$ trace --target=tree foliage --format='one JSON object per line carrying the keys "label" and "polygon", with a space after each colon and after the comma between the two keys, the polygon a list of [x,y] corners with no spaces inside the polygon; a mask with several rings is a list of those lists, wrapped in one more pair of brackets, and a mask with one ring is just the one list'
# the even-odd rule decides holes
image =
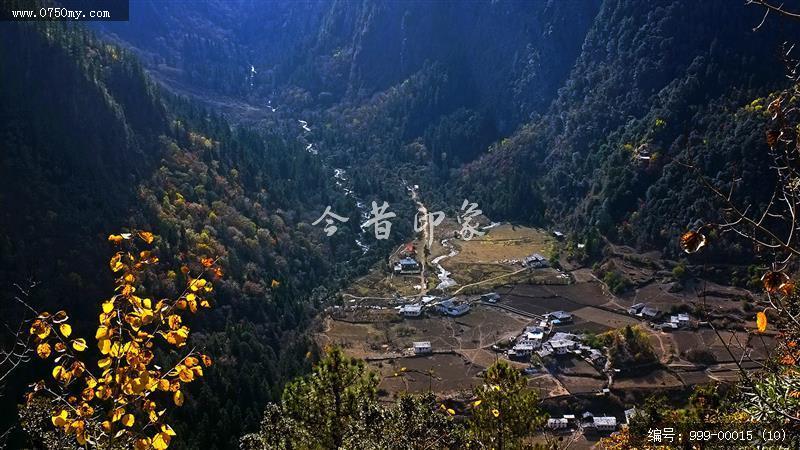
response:
{"label": "tree foliage", "polygon": [[525,440],[544,424],[546,416],[538,410],[539,397],[537,393],[527,387],[527,379],[521,372],[504,361],[499,361],[487,369],[483,385],[476,388],[471,406],[472,415],[469,421],[469,431],[475,440],[490,448],[525,448]]}
{"label": "tree foliage", "polygon": [[375,390],[379,381],[376,374],[367,368],[365,362],[346,357],[340,348],[329,349],[309,375],[299,378],[287,385],[280,404],[271,404],[266,408],[260,429],[242,438],[243,447],[249,449],[339,448],[394,449],[463,448],[529,448],[528,438],[543,424],[545,416],[539,409],[538,395],[527,387],[525,376],[505,362],[499,362],[487,370],[484,385],[475,389],[474,396],[462,409],[468,420],[462,424],[456,421],[456,405],[442,402],[433,393],[419,394],[401,394],[397,401],[388,405],[379,402]]}
{"label": "tree foliage", "polygon": [[[74,439],[78,445],[96,448],[117,447],[127,444],[139,450],[151,448],[162,450],[168,447],[175,433],[166,421],[165,413],[172,406],[181,407],[185,400],[184,385],[200,378],[212,363],[210,357],[193,349],[185,350],[191,329],[185,324],[185,316],[210,307],[209,295],[213,290],[213,283],[202,276],[205,272],[214,276],[220,273],[212,255],[180,269],[186,287],[177,298],[156,300],[157,293],[148,290],[146,278],[160,259],[149,250],[139,250],[133,241],[139,240],[150,246],[156,237],[148,230],[110,235],[107,239],[119,249],[109,261],[109,267],[116,277],[114,295],[102,302],[95,337],[98,354],[96,358],[87,355],[89,347],[86,339],[74,336],[67,312],[63,310],[53,313],[43,312],[31,323],[29,331],[39,357],[52,362],[52,380],[42,380],[33,384],[27,399],[29,408],[49,408],[52,425]],[[178,354],[178,362],[157,361],[155,351],[159,344],[173,347]]]}

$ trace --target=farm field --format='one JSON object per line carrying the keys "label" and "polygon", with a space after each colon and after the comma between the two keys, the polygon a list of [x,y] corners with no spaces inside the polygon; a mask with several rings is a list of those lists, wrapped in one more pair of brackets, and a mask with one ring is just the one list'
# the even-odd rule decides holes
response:
{"label": "farm field", "polygon": [[680,379],[676,376],[665,370],[655,370],[641,376],[633,378],[629,377],[615,379],[614,385],[614,389],[661,389],[680,388],[684,386]]}
{"label": "farm field", "polygon": [[399,358],[388,361],[372,362],[371,365],[377,369],[383,378],[379,387],[393,394],[405,391],[410,392],[423,392],[431,389],[438,393],[452,393],[469,390],[481,383],[477,375],[486,368],[473,364],[456,354],[436,354],[431,356]]}
{"label": "farm field", "polygon": [[[613,295],[590,269],[578,268],[567,274],[553,267],[523,270],[519,261],[534,252],[548,256],[558,243],[546,231],[505,224],[488,229],[485,236],[467,242],[453,238],[458,225],[446,219],[437,230],[427,261],[425,287],[419,275],[396,276],[380,265],[343,291],[341,305],[324,320],[324,329],[317,337],[318,345],[337,344],[352,356],[365,359],[382,377],[380,387],[386,399],[405,391],[418,392],[430,389],[444,397],[466,392],[481,383],[482,371],[501,358],[520,370],[529,366],[527,362],[509,361],[506,355],[492,345],[510,342],[527,326],[538,324],[543,315],[559,310],[571,312],[573,322],[552,327],[551,332],[586,333],[598,334],[630,325],[641,326],[664,367],[636,377],[615,378],[611,389],[625,391],[643,391],[665,389],[682,389],[695,384],[736,379],[737,373],[728,365],[732,360],[717,336],[708,328],[684,329],[666,332],[653,328],[648,322],[627,313],[627,308],[634,303],[646,303],[668,315],[678,309],[691,312],[698,301],[694,289],[682,288],[669,278],[669,270],[675,263],[654,261],[656,254],[634,254],[629,249],[617,248],[620,255],[611,259],[615,263],[624,262],[624,272],[634,280],[634,288],[621,295]],[[577,395],[594,398],[608,385],[608,375],[579,358],[546,356],[542,361],[549,369],[527,377],[530,386],[536,388],[543,398]],[[396,309],[400,304],[414,303],[424,291],[444,298],[454,294],[471,305],[469,313],[456,317],[442,316],[429,305],[418,318],[401,317]],[[716,311],[738,317],[747,291],[703,282],[708,304]],[[762,359],[775,344],[770,334],[758,336],[757,342],[745,331],[723,331],[724,338],[745,343],[752,358]],[[687,360],[687,351],[698,348],[707,349],[717,362],[706,369]],[[438,262],[455,282],[442,293],[439,287],[438,266],[431,261],[440,256]],[[416,357],[411,349],[414,341],[430,341],[434,354]],[[487,291],[499,294],[496,304],[482,303],[479,296]],[[424,243],[417,238],[411,242],[420,250]],[[742,349],[734,349],[734,357],[741,357]],[[753,324],[744,322],[738,325],[753,328]]]}

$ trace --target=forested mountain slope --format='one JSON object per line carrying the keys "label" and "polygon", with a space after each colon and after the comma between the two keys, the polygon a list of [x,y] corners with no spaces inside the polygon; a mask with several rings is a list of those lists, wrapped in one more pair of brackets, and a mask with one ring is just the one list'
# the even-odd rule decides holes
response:
{"label": "forested mountain slope", "polygon": [[751,30],[761,21],[760,10],[734,6],[727,2],[692,3],[675,1],[651,2],[605,2],[588,34],[572,73],[545,116],[530,123],[492,149],[490,154],[464,169],[463,190],[479,190],[496,213],[524,220],[568,221],[578,231],[593,227],[612,238],[644,246],[664,246],[697,217],[709,215],[709,193],[681,162],[697,165],[701,172],[724,185],[734,178],[741,178],[737,191],[743,197],[762,201],[770,184],[763,134],[766,104],[750,102],[782,85],[781,42],[797,35],[797,28],[782,29],[770,22],[756,32]]}
{"label": "forested mountain slope", "polygon": [[[612,240],[674,252],[673,237],[712,205],[709,195],[683,163],[696,164],[700,171],[724,185],[731,179],[742,178],[736,191],[749,200],[763,199],[766,173],[760,136],[766,105],[749,104],[784,84],[781,44],[798,36],[796,25],[772,20],[756,31],[761,10],[726,1],[697,2],[670,0],[643,3],[626,0],[594,2],[365,2],[310,2],[297,9],[278,2],[260,8],[246,1],[223,6],[208,1],[209,13],[195,12],[191,21],[175,22],[173,29],[184,31],[180,39],[147,46],[148,29],[133,21],[112,30],[118,38],[141,44],[140,52],[170,55],[174,77],[191,86],[186,70],[200,54],[181,48],[182,43],[216,39],[234,47],[238,61],[210,66],[207,70],[239,70],[236,97],[257,105],[269,99],[280,105],[276,118],[302,114],[313,122],[321,157],[351,170],[365,192],[382,192],[374,178],[389,180],[391,186],[406,180],[421,184],[424,194],[446,208],[468,198],[479,201],[493,218],[557,225],[581,233],[598,231]],[[142,25],[156,19],[173,24],[175,7],[153,5]],[[255,20],[238,23],[231,18],[237,16],[271,18],[259,33]],[[213,93],[226,83],[210,81],[206,92]],[[162,73],[172,69],[151,63],[150,69]],[[189,22],[207,25],[188,30]]]}
{"label": "forested mountain slope", "polygon": [[296,2],[204,1],[201,8],[188,9],[179,3],[143,1],[133,3],[130,23],[100,24],[103,30],[138,50],[152,70],[179,83],[241,98],[259,104],[278,97],[284,106],[315,109],[340,102],[362,102],[416,74],[430,64],[440,64],[462,87],[458,103],[492,111],[498,127],[508,132],[530,114],[544,111],[567,75],[601,2],[521,1],[472,2],[440,1],[330,1]]}
{"label": "forested mountain slope", "polygon": [[[191,387],[185,407],[176,413],[176,430],[183,436],[178,445],[190,448],[232,448],[244,431],[256,427],[266,401],[279,393],[285,378],[299,372],[306,363],[304,356],[309,349],[304,330],[317,308],[339,282],[371,263],[354,243],[359,224],[352,220],[330,239],[310,224],[331,204],[343,215],[357,216],[354,204],[332,184],[330,171],[294,140],[235,128],[222,119],[169,96],[163,98],[129,52],[99,40],[81,28],[56,23],[6,24],[0,27],[0,133],[4,143],[0,163],[0,203],[0,277],[3,281],[2,315],[12,325],[25,309],[13,300],[15,282],[27,288],[32,280],[37,282],[26,301],[36,309],[70,310],[77,333],[92,336],[99,303],[112,292],[113,281],[106,262],[112,250],[106,241],[108,234],[132,228],[150,230],[159,236],[155,243],[164,273],[152,295],[175,296],[182,276],[174,272],[185,262],[204,257],[218,257],[225,273],[217,283],[215,308],[195,320],[194,344],[219,357],[203,384]],[[16,422],[13,405],[21,401],[21,384],[43,377],[44,364],[34,362],[14,376],[3,392],[3,423]]]}

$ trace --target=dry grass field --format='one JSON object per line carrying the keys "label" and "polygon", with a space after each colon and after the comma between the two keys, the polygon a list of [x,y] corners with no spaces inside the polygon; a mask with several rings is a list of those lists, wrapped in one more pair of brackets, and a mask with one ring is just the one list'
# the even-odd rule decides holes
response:
{"label": "dry grass field", "polygon": [[423,392],[431,389],[435,392],[442,394],[450,394],[462,391],[470,390],[475,386],[481,385],[482,381],[478,376],[484,367],[473,364],[458,355],[450,354],[436,354],[423,357],[411,357],[370,363],[381,373],[382,379],[379,387],[392,394],[402,392]]}
{"label": "dry grass field", "polygon": [[496,263],[506,260],[520,260],[534,253],[539,253],[549,258],[554,241],[545,230],[504,224],[491,229],[483,236],[477,237],[469,241],[461,240],[454,241],[461,252],[448,261],[453,264],[464,263]]}

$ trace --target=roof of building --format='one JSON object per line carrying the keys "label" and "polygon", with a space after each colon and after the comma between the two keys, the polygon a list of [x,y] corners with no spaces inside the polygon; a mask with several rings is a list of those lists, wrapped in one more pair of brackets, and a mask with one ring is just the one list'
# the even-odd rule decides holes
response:
{"label": "roof of building", "polygon": [[453,298],[448,299],[443,301],[439,304],[441,307],[450,309],[451,308],[458,309],[466,307],[468,308],[470,304],[459,301],[458,301]]}
{"label": "roof of building", "polygon": [[402,258],[399,262],[401,265],[410,264],[418,265],[418,263],[414,258],[408,257],[404,257],[406,258]]}
{"label": "roof of building", "polygon": [[644,317],[645,316],[653,317],[659,314],[659,310],[648,306],[644,306],[646,307],[642,308],[641,313]]}
{"label": "roof of building", "polygon": [[561,310],[557,311],[554,311],[550,313],[549,312],[549,316],[559,320],[571,318],[572,316],[571,314],[565,311]]}
{"label": "roof of building", "polygon": [[573,420],[575,419],[575,415],[573,414],[567,414],[563,415],[563,418],[567,420]]}
{"label": "roof of building", "polygon": [[402,312],[406,311],[413,312],[420,312],[422,308],[422,306],[418,304],[410,304],[406,305],[403,305],[400,310]]}
{"label": "roof of building", "polygon": [[550,347],[554,349],[571,347],[574,343],[573,341],[567,340],[551,340],[547,342],[550,346]]}
{"label": "roof of building", "polygon": [[551,338],[551,340],[575,340],[576,336],[575,335],[571,333],[561,332],[555,332]]}
{"label": "roof of building", "polygon": [[430,341],[416,341],[412,343],[414,347],[430,347],[431,345]]}
{"label": "roof of building", "polygon": [[600,426],[616,426],[617,421],[616,417],[610,416],[595,416],[593,419],[595,425]]}
{"label": "roof of building", "polygon": [[636,303],[630,307],[630,309],[637,310],[638,310],[646,306],[645,303]]}
{"label": "roof of building", "polygon": [[552,418],[548,419],[548,426],[558,424],[566,424],[568,423],[567,419],[563,418]]}
{"label": "roof of building", "polygon": [[521,337],[524,339],[531,340],[542,340],[544,336],[544,332],[538,331],[540,332],[528,332],[524,333]]}

